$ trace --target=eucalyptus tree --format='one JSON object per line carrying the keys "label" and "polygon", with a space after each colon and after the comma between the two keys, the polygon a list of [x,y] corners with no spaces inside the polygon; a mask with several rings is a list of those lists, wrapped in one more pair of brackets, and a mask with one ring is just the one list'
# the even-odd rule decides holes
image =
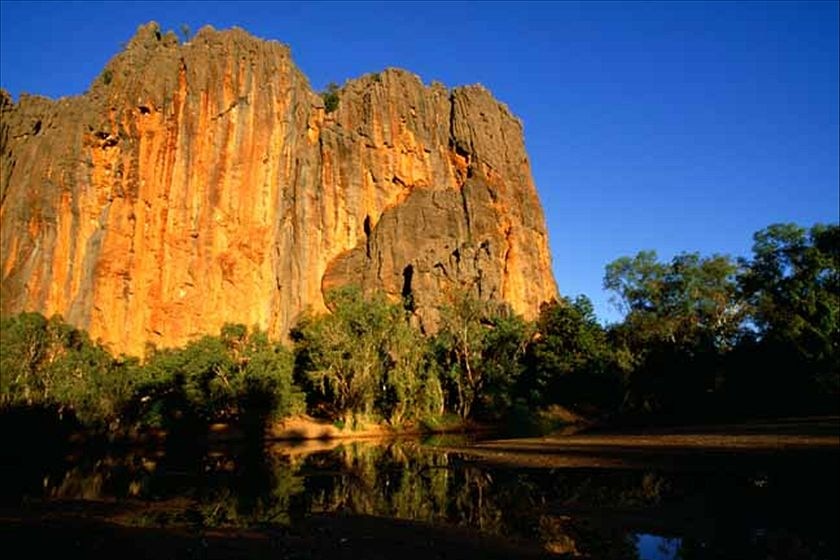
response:
{"label": "eucalyptus tree", "polygon": [[450,296],[449,303],[441,308],[439,329],[432,342],[438,363],[449,390],[450,407],[464,419],[470,417],[476,410],[485,416],[495,417],[503,414],[510,405],[514,387],[522,372],[521,360],[530,336],[530,326],[503,304],[478,299],[466,291],[455,291]]}
{"label": "eucalyptus tree", "polygon": [[426,344],[418,329],[411,325],[406,311],[401,304],[388,302],[382,293],[365,294],[356,286],[348,286],[328,293],[326,299],[330,313],[304,318],[293,333],[300,366],[316,391],[324,397],[336,416],[345,422],[377,416],[396,424],[442,413],[442,394],[436,371],[429,358]]}
{"label": "eucalyptus tree", "polygon": [[740,341],[748,309],[738,290],[737,279],[739,267],[730,257],[719,255],[703,257],[695,253],[681,253],[668,262],[660,262],[654,251],[642,251],[632,258],[623,257],[607,265],[604,287],[614,293],[614,300],[625,314],[624,322],[613,327],[610,334],[619,354],[623,353],[630,370],[626,406],[633,409],[688,414],[702,412],[723,381],[726,354]]}

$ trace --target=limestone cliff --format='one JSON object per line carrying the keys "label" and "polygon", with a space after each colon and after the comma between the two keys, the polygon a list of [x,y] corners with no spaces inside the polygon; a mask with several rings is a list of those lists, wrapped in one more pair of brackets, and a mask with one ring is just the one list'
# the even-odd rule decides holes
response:
{"label": "limestone cliff", "polygon": [[15,104],[4,91],[0,96],[0,255],[3,315],[28,310],[60,315],[118,351],[141,355],[147,342],[160,346],[179,345],[228,321],[260,326],[282,337],[306,307],[324,310],[323,293],[331,287],[354,282],[397,298],[411,294],[419,321],[432,326],[435,310],[457,286],[485,299],[503,300],[528,318],[536,314],[540,303],[556,295],[543,216],[529,170],[520,122],[480,85],[447,90],[443,85],[424,86],[418,77],[401,70],[389,70],[345,83],[337,110],[329,113],[281,44],[257,39],[241,30],[217,31],[207,27],[186,44],[150,24],[141,27],[122,53],[113,58],[85,95],[57,100],[22,95]]}

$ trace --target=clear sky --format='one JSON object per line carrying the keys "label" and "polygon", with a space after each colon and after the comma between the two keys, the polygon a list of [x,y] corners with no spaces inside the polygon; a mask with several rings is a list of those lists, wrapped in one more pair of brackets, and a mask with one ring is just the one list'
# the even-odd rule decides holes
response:
{"label": "clear sky", "polygon": [[293,57],[315,88],[393,66],[412,70],[427,83],[437,79],[449,86],[481,82],[523,120],[532,169],[546,214],[557,282],[562,295],[590,295],[602,320],[619,318],[601,287],[605,264],[620,256],[655,248],[664,259],[682,251],[749,255],[752,233],[772,223],[793,221],[805,226],[840,220],[838,82],[838,2],[637,2],[439,3],[111,2],[36,3],[1,0],[0,5],[0,84],[16,97],[23,91],[55,97],[82,93],[141,24],[154,19],[166,29],[239,26],[260,37],[278,40],[291,46]]}

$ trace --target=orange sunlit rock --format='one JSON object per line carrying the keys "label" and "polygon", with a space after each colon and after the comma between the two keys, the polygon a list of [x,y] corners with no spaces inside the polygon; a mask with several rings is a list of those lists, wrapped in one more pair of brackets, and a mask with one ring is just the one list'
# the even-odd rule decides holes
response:
{"label": "orange sunlit rock", "polygon": [[480,85],[449,90],[439,84],[426,87],[415,74],[393,69],[351,81],[341,87],[339,108],[329,114],[281,43],[259,40],[238,29],[220,32],[205,27],[186,45],[150,24],[143,27],[83,96],[53,100],[23,95],[16,104],[2,91],[0,133],[0,237],[3,315],[29,310],[60,315],[117,351],[141,356],[147,344],[174,346],[233,322],[259,326],[282,338],[304,310],[324,311],[323,290],[352,282],[384,291],[395,301],[410,290],[419,320],[433,329],[434,311],[454,289],[470,290],[479,297],[506,301],[518,312],[532,318],[542,302],[556,295],[543,215],[530,174],[520,122]]}

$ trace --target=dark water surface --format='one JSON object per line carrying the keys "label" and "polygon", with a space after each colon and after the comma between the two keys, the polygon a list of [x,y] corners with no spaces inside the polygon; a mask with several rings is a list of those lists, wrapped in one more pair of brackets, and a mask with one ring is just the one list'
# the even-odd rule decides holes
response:
{"label": "dark water surface", "polygon": [[5,521],[18,516],[39,519],[98,517],[120,526],[203,531],[234,528],[248,530],[295,526],[322,515],[374,516],[458,529],[484,537],[498,537],[565,557],[666,559],[681,558],[839,558],[838,536],[840,500],[837,452],[730,453],[652,456],[648,467],[640,467],[638,457],[626,466],[599,467],[598,457],[580,458],[569,468],[529,468],[497,464],[465,452],[463,441],[434,439],[375,442],[319,442],[207,447],[184,442],[160,448],[76,449],[53,461],[26,461],[4,466],[3,513]]}

